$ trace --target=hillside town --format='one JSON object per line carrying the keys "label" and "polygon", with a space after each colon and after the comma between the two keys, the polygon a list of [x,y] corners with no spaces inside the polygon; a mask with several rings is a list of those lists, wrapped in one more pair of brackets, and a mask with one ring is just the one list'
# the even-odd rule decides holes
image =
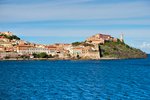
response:
{"label": "hillside town", "polygon": [[[7,31],[9,32],[0,32],[0,59],[38,59],[42,58],[53,59],[90,59],[100,59],[99,44],[103,44],[108,41],[117,42],[118,39],[113,37],[109,35],[101,34],[97,34],[92,36],[88,38],[83,42],[75,42],[71,44],[58,43],[49,45],[39,44],[32,43],[22,40],[11,32]],[[123,41],[123,36],[121,36],[120,41],[124,42]]]}

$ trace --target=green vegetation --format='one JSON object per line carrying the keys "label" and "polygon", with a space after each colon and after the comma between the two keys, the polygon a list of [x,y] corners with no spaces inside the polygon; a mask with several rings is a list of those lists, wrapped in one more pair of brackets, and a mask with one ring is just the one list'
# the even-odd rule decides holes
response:
{"label": "green vegetation", "polygon": [[39,58],[48,58],[48,55],[47,54],[43,52],[44,53],[39,53],[38,56],[39,54]]}
{"label": "green vegetation", "polygon": [[90,46],[94,47],[94,45],[92,44],[88,44],[90,43],[83,42],[82,45],[85,46]]}
{"label": "green vegetation", "polygon": [[4,34],[0,34],[0,36],[3,36],[8,39],[13,40],[13,39],[20,40],[20,38],[15,35],[9,36]]}
{"label": "green vegetation", "polygon": [[82,58],[78,55],[76,56],[78,60],[79,59]]}
{"label": "green vegetation", "polygon": [[3,57],[6,59],[10,59],[10,57],[8,56]]}
{"label": "green vegetation", "polygon": [[87,46],[92,46],[93,47],[95,45],[84,42],[73,42],[72,45],[75,46],[80,46],[78,45]]}
{"label": "green vegetation", "polygon": [[108,57],[121,58],[143,58],[147,56],[145,53],[138,49],[131,47],[123,42],[122,43],[119,39],[118,42],[106,42],[105,44],[101,45],[100,46],[103,58],[104,57]]}
{"label": "green vegetation", "polygon": [[31,54],[35,57],[33,58],[53,58],[53,56],[51,55],[49,55],[44,52],[37,54],[35,53]]}
{"label": "green vegetation", "polygon": [[25,59],[29,59],[30,57],[27,55],[21,55],[21,58]]}
{"label": "green vegetation", "polygon": [[73,42],[72,44],[73,46],[77,46],[82,44],[82,42]]}

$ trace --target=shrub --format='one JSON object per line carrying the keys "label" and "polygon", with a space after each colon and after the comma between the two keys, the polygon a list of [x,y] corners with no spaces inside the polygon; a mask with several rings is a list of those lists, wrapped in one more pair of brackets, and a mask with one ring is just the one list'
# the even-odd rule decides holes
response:
{"label": "shrub", "polygon": [[39,58],[48,58],[48,57],[47,53],[43,52],[38,54]]}
{"label": "shrub", "polygon": [[77,46],[81,44],[81,42],[73,42],[72,44],[73,46]]}
{"label": "shrub", "polygon": [[33,58],[45,58],[52,57],[46,54],[48,53],[43,52],[38,54],[35,53],[31,54],[35,57]]}
{"label": "shrub", "polygon": [[4,34],[0,34],[0,36],[3,36],[8,39],[13,40],[13,39],[20,40],[20,38],[15,35],[9,36]]}
{"label": "shrub", "polygon": [[5,56],[5,59],[10,59],[10,57],[9,56]]}

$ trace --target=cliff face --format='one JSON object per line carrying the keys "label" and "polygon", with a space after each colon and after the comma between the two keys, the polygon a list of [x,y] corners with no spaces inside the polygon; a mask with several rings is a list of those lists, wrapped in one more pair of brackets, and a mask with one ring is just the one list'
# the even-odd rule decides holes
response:
{"label": "cliff face", "polygon": [[117,41],[119,42],[106,42],[105,44],[101,45],[99,45],[101,50],[100,49],[101,53],[101,56],[105,58],[118,58],[122,59],[133,58],[146,58],[147,56],[147,54],[140,50],[129,46],[123,42]]}

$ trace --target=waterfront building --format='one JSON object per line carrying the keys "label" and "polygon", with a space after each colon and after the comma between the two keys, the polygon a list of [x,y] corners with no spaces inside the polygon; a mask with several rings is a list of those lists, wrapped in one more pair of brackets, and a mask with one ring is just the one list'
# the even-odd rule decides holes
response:
{"label": "waterfront building", "polygon": [[74,56],[78,55],[82,55],[82,53],[83,47],[76,47],[72,48],[73,53],[72,51],[72,53]]}
{"label": "waterfront building", "polygon": [[46,46],[45,48],[50,51],[51,54],[53,55],[57,54],[58,51],[56,46],[52,45],[48,45],[50,46]]}
{"label": "waterfront building", "polygon": [[29,48],[33,48],[33,46],[27,45],[18,45],[17,47],[17,51],[16,49],[17,53],[24,55],[22,54],[28,54],[28,50]]}
{"label": "waterfront building", "polygon": [[53,55],[54,55],[54,51],[49,50],[46,48],[29,48],[27,51],[27,53],[31,54],[36,53],[36,54],[44,52],[50,55],[50,54]]}
{"label": "waterfront building", "polygon": [[50,55],[55,55],[56,54],[56,50],[55,50],[51,48],[42,48],[36,47],[29,45],[22,45],[17,47],[17,52],[22,55],[27,54],[31,54],[36,53],[36,54],[44,52],[48,54],[48,55],[52,54]]}
{"label": "waterfront building", "polygon": [[100,51],[96,49],[98,48],[88,46],[86,48],[85,46],[82,50],[82,55],[80,55],[84,58],[97,59],[101,58],[100,57],[99,52]]}
{"label": "waterfront building", "polygon": [[18,57],[18,53],[14,52],[0,52],[0,58],[11,57],[9,58],[14,58]]}
{"label": "waterfront building", "polygon": [[100,58],[99,51],[98,49],[97,51],[97,48],[89,46],[77,46],[79,47],[74,47],[72,48],[72,52],[70,52],[71,56],[73,57],[77,57],[77,55],[82,58],[86,58],[95,59],[99,59]]}

